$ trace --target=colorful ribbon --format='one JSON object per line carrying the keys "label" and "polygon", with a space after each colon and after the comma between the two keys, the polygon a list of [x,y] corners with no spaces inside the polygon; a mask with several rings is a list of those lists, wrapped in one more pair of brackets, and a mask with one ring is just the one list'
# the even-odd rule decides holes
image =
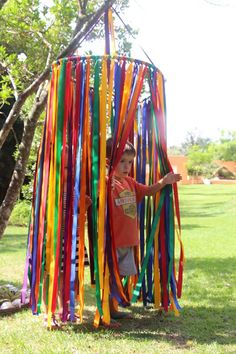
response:
{"label": "colorful ribbon", "polygon": [[[94,323],[98,327],[101,318],[105,323],[110,323],[109,297],[113,296],[121,306],[126,306],[142,297],[144,305],[152,301],[156,308],[172,309],[177,315],[179,307],[177,298],[181,296],[184,257],[180,229],[180,219],[177,186],[167,186],[157,196],[145,198],[138,208],[140,236],[140,246],[136,261],[140,260],[138,277],[127,279],[128,296],[120,279],[115,248],[113,226],[110,217],[113,213],[111,195],[111,182],[114,171],[122,155],[124,147],[129,138],[134,144],[137,152],[136,164],[133,173],[138,182],[146,184],[154,184],[168,172],[172,170],[167,154],[166,139],[164,80],[162,74],[152,65],[128,58],[108,55],[101,57],[72,57],[63,59],[53,65],[49,90],[47,113],[41,145],[39,150],[35,179],[31,221],[29,229],[27,257],[22,299],[26,290],[26,274],[29,267],[31,294],[31,304],[33,313],[40,313],[45,301],[49,326],[58,304],[58,295],[62,296],[62,321],[66,320],[69,314],[72,321],[75,317],[77,299],[79,307],[78,313],[82,322],[84,305],[84,247],[87,242],[90,252],[91,285],[95,283],[96,307]],[[106,139],[110,134],[113,138],[112,156],[106,178]],[[180,254],[178,275],[175,264],[175,244],[178,240],[180,244]],[[85,205],[86,195],[91,195],[92,205],[87,214]],[[147,88],[149,83],[149,96],[140,102],[143,87]],[[86,234],[86,219],[89,227]]]}

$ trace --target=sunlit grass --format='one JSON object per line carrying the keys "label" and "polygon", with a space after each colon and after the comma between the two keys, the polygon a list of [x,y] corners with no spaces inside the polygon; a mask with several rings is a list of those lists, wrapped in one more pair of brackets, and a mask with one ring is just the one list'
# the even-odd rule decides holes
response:
{"label": "sunlit grass", "polygon": [[[135,305],[133,309],[134,320],[124,321],[120,330],[94,329],[92,325],[94,310],[94,290],[86,283],[85,298],[86,306],[84,323],[80,325],[68,325],[61,331],[48,332],[42,325],[42,317],[34,316],[27,310],[8,316],[0,318],[0,353],[139,353],[143,352],[152,353],[236,353],[236,345],[235,321],[236,315],[235,267],[236,245],[236,190],[235,186],[200,185],[202,186],[180,186],[180,200],[182,227],[182,238],[184,243],[186,260],[185,267],[183,293],[180,303],[183,307],[179,317],[174,317],[172,313],[164,314],[160,316],[156,311],[143,309],[141,305]],[[3,239],[0,243],[0,279],[1,283],[11,282],[19,286],[22,282],[26,244],[27,229],[9,227]]]}

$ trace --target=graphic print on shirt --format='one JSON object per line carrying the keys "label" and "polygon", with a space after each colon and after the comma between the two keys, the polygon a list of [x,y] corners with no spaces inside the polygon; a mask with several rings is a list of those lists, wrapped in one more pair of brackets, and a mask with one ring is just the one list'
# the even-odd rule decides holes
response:
{"label": "graphic print on shirt", "polygon": [[130,190],[125,190],[119,193],[119,198],[116,198],[115,201],[116,206],[121,206],[124,212],[124,214],[133,219],[136,217],[137,212],[136,201],[136,197],[135,192],[129,191]]}

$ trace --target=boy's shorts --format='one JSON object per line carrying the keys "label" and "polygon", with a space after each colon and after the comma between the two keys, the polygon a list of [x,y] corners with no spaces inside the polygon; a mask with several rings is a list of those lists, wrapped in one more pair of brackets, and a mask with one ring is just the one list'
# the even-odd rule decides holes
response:
{"label": "boy's shorts", "polygon": [[121,248],[116,248],[118,261],[120,275],[123,276],[128,276],[137,274],[137,270],[134,257],[134,247],[125,247]]}

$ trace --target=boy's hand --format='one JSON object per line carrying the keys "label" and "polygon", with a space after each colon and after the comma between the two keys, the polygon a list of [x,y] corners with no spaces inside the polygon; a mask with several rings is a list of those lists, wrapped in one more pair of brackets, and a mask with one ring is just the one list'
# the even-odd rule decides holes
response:
{"label": "boy's hand", "polygon": [[154,195],[167,185],[170,184],[172,184],[178,182],[182,179],[182,176],[180,174],[176,174],[172,172],[171,172],[167,174],[160,180],[160,181],[150,186],[149,187],[146,193],[148,196]]}
{"label": "boy's hand", "polygon": [[115,177],[116,176],[112,175],[111,180],[111,186],[112,192],[114,190],[115,186]]}
{"label": "boy's hand", "polygon": [[163,177],[163,182],[165,185],[168,184],[172,184],[180,181],[181,179],[182,181],[182,176],[179,174],[178,173],[176,174],[172,172],[171,172],[167,174]]}
{"label": "boy's hand", "polygon": [[90,197],[90,195],[89,197],[86,193],[85,198],[85,209],[87,210],[92,203],[92,201]]}

